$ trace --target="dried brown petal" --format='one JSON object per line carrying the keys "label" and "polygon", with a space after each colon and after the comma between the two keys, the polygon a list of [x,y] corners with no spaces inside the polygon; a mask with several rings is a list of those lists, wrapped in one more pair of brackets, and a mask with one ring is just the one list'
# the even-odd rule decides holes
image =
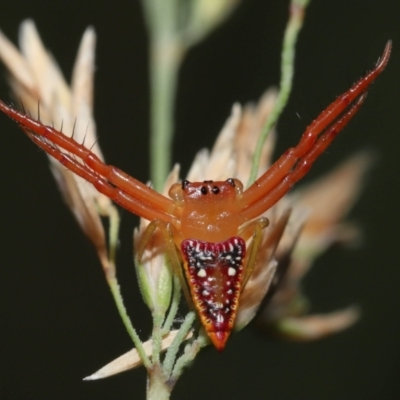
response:
{"label": "dried brown petal", "polygon": [[309,214],[296,250],[296,256],[300,258],[305,257],[309,257],[313,254],[317,255],[333,243],[346,237],[355,237],[354,226],[348,228],[352,230],[346,232],[346,226],[341,221],[348,213],[358,198],[363,185],[363,179],[366,173],[372,164],[373,158],[371,154],[366,152],[360,152],[342,163],[331,172],[318,180],[296,192],[292,197],[292,201],[296,204],[296,208],[309,210]]}
{"label": "dried brown petal", "polygon": [[[128,352],[124,354],[116,359],[112,361],[88,377],[84,378],[84,380],[96,380],[101,379],[118,374],[127,370],[135,368],[143,364],[136,349],[133,349]],[[167,336],[163,338],[161,346],[162,351],[164,351],[169,347],[179,331],[175,330],[170,332]],[[145,342],[144,341],[143,345],[145,352],[149,358],[152,354],[153,346],[152,340],[149,340]],[[192,337],[192,333],[189,333],[186,338],[186,340]]]}
{"label": "dried brown petal", "polygon": [[[40,111],[40,120],[45,124],[63,127],[63,131],[69,134],[74,133],[74,138],[89,147],[102,159],[102,154],[97,143],[95,125],[92,114],[95,32],[90,28],[86,30],[81,43],[74,69],[72,91],[68,86],[57,64],[42,43],[33,21],[27,20],[20,25],[20,51],[0,33],[0,57],[9,69],[11,85],[15,96],[20,101],[27,112],[34,116]],[[94,188],[85,181],[66,169],[55,160],[49,156],[51,169],[62,194],[82,229],[95,245],[104,268],[108,270],[111,266],[108,259],[105,235],[102,223],[99,214],[111,217],[117,215],[114,207],[107,197],[98,193]]]}
{"label": "dried brown petal", "polygon": [[262,242],[259,250],[253,272],[242,293],[240,298],[239,307],[235,324],[235,329],[239,330],[246,326],[254,317],[257,312],[260,305],[268,290],[276,272],[277,262],[274,258],[275,251],[283,234],[291,211],[287,211],[271,226],[265,229]]}
{"label": "dried brown petal", "polygon": [[326,314],[318,315],[312,315],[300,317],[289,317],[283,318],[271,326],[271,327],[279,336],[296,341],[306,341],[317,340],[341,331],[346,329],[355,323],[359,317],[359,311],[357,307],[349,307],[345,309]]}

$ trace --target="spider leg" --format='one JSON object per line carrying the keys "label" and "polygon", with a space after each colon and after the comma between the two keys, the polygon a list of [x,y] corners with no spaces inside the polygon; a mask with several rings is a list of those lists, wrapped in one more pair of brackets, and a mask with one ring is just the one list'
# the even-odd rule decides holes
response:
{"label": "spider leg", "polygon": [[253,221],[249,224],[245,226],[243,232],[240,236],[246,241],[252,236],[252,240],[248,250],[248,254],[246,264],[244,270],[244,274],[242,282],[241,291],[244,289],[254,270],[260,246],[262,242],[263,236],[263,229],[268,226],[269,222],[268,219],[263,217],[257,220]]}
{"label": "spider leg", "polygon": [[132,197],[129,193],[118,187],[82,162],[78,160],[71,154],[63,152],[52,142],[44,136],[40,136],[33,132],[23,128],[28,137],[37,145],[67,168],[93,185],[98,191],[111,199],[116,203],[131,212],[139,216],[149,220],[157,218],[176,223],[176,219],[172,216],[163,212],[142,201],[136,197]]}
{"label": "spider leg", "polygon": [[51,127],[47,126],[12,108],[0,101],[0,110],[19,124],[28,136],[42,149],[75,173],[93,184],[99,192],[104,194],[129,211],[148,220],[161,219],[167,222],[177,223],[177,219],[174,215],[174,202],[162,195],[115,167],[105,164],[94,153],[78,142]]}
{"label": "spider leg", "polygon": [[183,275],[181,259],[177,250],[177,243],[181,241],[179,232],[176,229],[171,223],[165,223],[163,220],[157,219],[150,222],[145,231],[140,238],[136,254],[137,261],[139,266],[142,263],[144,254],[146,247],[157,229],[161,232],[166,248],[166,252],[171,264],[174,273],[178,276],[182,291],[189,306],[193,311],[194,309],[193,302],[185,279]]}
{"label": "spider leg", "polygon": [[331,143],[339,132],[344,128],[359,109],[365,99],[366,95],[364,93],[343,117],[334,124],[319,138],[311,149],[300,159],[297,162],[293,169],[289,171],[273,189],[265,196],[247,208],[242,213],[242,218],[252,219],[266,211],[282,198],[291,188],[299,180],[308,172],[314,162],[326,149]]}
{"label": "spider leg", "polygon": [[313,121],[306,130],[297,146],[288,150],[257,180],[244,192],[241,200],[242,208],[242,223],[256,217],[264,212],[279,200],[290,188],[296,182],[303,177],[315,160],[332,141],[337,134],[345,127],[358,110],[365,97],[365,93],[370,85],[385,68],[389,59],[391,50],[390,40],[386,45],[381,58],[373,70],[358,81],[347,91],[340,96]]}
{"label": "spider leg", "polygon": [[251,238],[254,233],[254,232],[256,225],[261,224],[263,229],[264,228],[268,226],[269,226],[269,222],[268,218],[264,217],[254,220],[248,223],[241,227],[238,233],[238,237],[239,236],[246,242]]}

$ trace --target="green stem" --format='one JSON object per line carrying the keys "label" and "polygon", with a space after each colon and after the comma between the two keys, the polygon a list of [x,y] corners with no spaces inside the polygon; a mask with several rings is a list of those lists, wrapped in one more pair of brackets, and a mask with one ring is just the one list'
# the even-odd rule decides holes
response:
{"label": "green stem", "polygon": [[157,35],[151,42],[150,78],[151,80],[151,135],[150,144],[151,166],[151,180],[156,191],[162,191],[167,176],[171,168],[171,162],[174,110],[175,97],[177,84],[177,78],[181,59],[179,47],[176,38],[172,35]]}
{"label": "green stem", "polygon": [[294,74],[295,48],[299,32],[303,24],[305,10],[310,0],[292,0],[290,6],[290,14],[288,23],[285,31],[281,56],[281,76],[279,93],[274,107],[265,124],[258,140],[253,160],[251,173],[249,179],[248,186],[256,180],[263,146],[272,128],[277,122],[278,119],[287,103],[288,98],[292,88],[293,76]]}
{"label": "green stem", "polygon": [[152,359],[153,365],[158,365],[160,362],[160,356],[162,345],[162,324],[164,317],[164,313],[160,313],[156,311],[153,314],[153,325],[152,340],[153,344]]}
{"label": "green stem", "polygon": [[148,369],[151,367],[151,362],[146,354],[141,341],[135,329],[132,324],[125,307],[123,303],[123,299],[121,294],[119,285],[116,277],[112,277],[107,279],[109,285],[116,305],[120,316],[127,331],[131,338],[142,361],[144,366]]}
{"label": "green stem", "polygon": [[112,205],[108,207],[106,215],[109,217],[109,261],[114,267],[115,272],[116,258],[116,254],[118,246],[119,240],[119,233],[120,219],[117,208]]}
{"label": "green stem", "polygon": [[200,335],[191,345],[187,346],[184,353],[176,362],[172,373],[170,379],[171,382],[175,382],[179,378],[182,373],[183,369],[188,363],[192,362],[201,348],[206,346],[210,343],[208,339],[204,336]]}
{"label": "green stem", "polygon": [[148,372],[147,393],[147,397],[146,395],[147,400],[166,400],[170,398],[171,391],[173,386],[168,384],[164,374],[160,366],[161,365],[154,365]]}
{"label": "green stem", "polygon": [[173,366],[175,362],[176,356],[179,350],[180,346],[185,339],[188,333],[191,328],[196,317],[194,312],[189,312],[186,316],[184,321],[181,326],[176,336],[167,351],[164,361],[164,372],[167,377],[169,377],[171,373]]}
{"label": "green stem", "polygon": [[161,333],[162,335],[166,335],[170,330],[173,322],[178,310],[181,294],[181,290],[179,278],[176,274],[174,274],[173,283],[173,294],[171,304],[168,313],[167,317],[164,322]]}
{"label": "green stem", "polygon": [[150,152],[151,180],[156,191],[162,191],[165,180],[171,168],[171,160],[175,97],[179,67],[182,60],[183,48],[182,39],[178,27],[181,4],[179,0],[142,0],[146,17],[150,39],[150,64],[151,108],[150,113],[151,125]]}
{"label": "green stem", "polygon": [[132,340],[145,367],[148,368],[151,364],[149,359],[145,352],[141,341],[127,313],[123,302],[123,298],[120,289],[116,275],[116,252],[118,244],[118,237],[120,221],[118,211],[114,206],[110,205],[106,210],[100,210],[102,215],[108,216],[109,220],[109,254],[107,267],[105,270],[106,278],[110,288],[112,295],[120,316],[126,329]]}

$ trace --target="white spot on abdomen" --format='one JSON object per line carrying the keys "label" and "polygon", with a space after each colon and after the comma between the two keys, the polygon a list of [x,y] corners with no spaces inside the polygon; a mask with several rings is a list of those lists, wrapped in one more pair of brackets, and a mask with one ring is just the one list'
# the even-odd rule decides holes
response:
{"label": "white spot on abdomen", "polygon": [[206,272],[204,268],[201,268],[197,273],[198,276],[202,278],[206,277],[207,273],[206,275]]}

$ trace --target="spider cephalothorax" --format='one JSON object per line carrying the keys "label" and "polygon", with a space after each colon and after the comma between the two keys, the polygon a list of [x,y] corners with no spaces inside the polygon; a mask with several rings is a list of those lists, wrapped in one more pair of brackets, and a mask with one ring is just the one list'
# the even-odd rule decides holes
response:
{"label": "spider cephalothorax", "polygon": [[174,200],[177,205],[180,222],[180,230],[183,238],[195,238],[199,240],[214,242],[220,242],[236,234],[241,224],[239,209],[240,209],[240,201],[243,189],[242,183],[235,179],[227,179],[229,180],[217,182],[209,181],[192,183],[186,180],[179,184],[174,184],[171,188],[169,192],[170,197]]}
{"label": "spider cephalothorax", "polygon": [[[245,191],[240,180],[230,178],[225,181],[183,182],[172,185],[167,198],[113,166],[106,165],[93,153],[83,145],[62,133],[0,102],[0,110],[17,122],[29,137],[40,147],[66,167],[93,184],[95,188],[129,211],[151,222],[141,239],[138,252],[139,261],[155,229],[163,231],[174,270],[181,279],[182,288],[188,302],[194,306],[210,339],[219,350],[223,349],[233,327],[241,292],[252,273],[260,242],[260,232],[269,224],[263,214],[286,194],[294,184],[306,174],[313,163],[357,112],[365,99],[369,86],[384,69],[389,59],[391,46],[389,41],[381,58],[374,69],[357,82],[323,111],[308,127],[297,146],[288,150],[259,178]],[[182,265],[185,272],[185,279],[181,271]]]}

